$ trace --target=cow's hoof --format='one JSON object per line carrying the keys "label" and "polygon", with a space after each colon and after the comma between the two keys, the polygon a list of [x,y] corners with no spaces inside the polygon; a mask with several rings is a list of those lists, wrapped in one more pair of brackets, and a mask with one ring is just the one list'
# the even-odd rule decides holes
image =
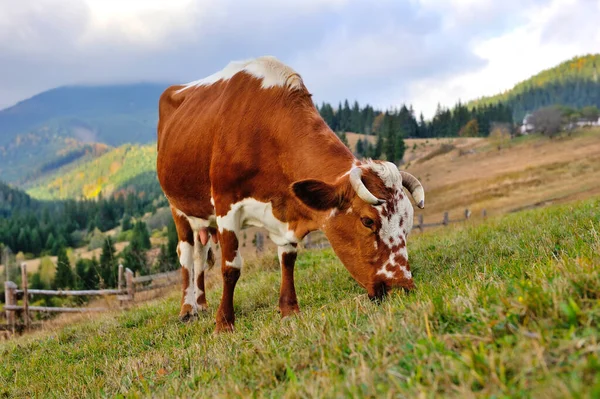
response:
{"label": "cow's hoof", "polygon": [[203,313],[207,312],[208,308],[208,306],[206,300],[203,298],[199,298],[197,302],[197,312],[201,312]]}
{"label": "cow's hoof", "polygon": [[298,303],[294,301],[293,303],[280,303],[279,306],[279,314],[280,312],[282,318],[295,315],[296,314],[300,313],[300,307],[298,307]]}
{"label": "cow's hoof", "polygon": [[196,318],[197,318],[197,310],[191,307],[193,306],[186,304],[182,307],[179,317],[180,322],[189,322]]}
{"label": "cow's hoof", "polygon": [[287,317],[296,315],[300,313],[300,310],[297,304],[296,305],[280,307],[280,313],[282,318],[286,318]]}
{"label": "cow's hoof", "polygon": [[197,309],[198,307],[198,312],[205,313],[208,311],[208,305],[206,304],[198,304]]}
{"label": "cow's hoof", "polygon": [[233,333],[234,331],[234,326],[233,324],[225,323],[222,324],[218,323],[216,327],[214,332],[215,334],[226,333]]}

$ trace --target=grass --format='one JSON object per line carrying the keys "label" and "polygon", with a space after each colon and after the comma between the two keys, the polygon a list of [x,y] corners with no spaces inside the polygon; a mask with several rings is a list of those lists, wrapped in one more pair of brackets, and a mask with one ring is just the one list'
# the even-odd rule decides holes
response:
{"label": "grass", "polygon": [[301,253],[297,265],[296,280],[302,316],[281,320],[276,311],[279,277],[274,259],[265,259],[265,269],[252,264],[244,270],[236,293],[236,333],[214,336],[214,314],[221,290],[209,289],[210,312],[191,324],[177,323],[179,297],[175,294],[121,314],[104,315],[53,331],[41,332],[0,344],[0,397],[75,397],[98,396],[121,397],[362,397],[600,397],[600,199],[517,213],[479,225],[468,225],[411,237],[408,245],[417,286],[413,293],[394,292],[381,306],[371,303],[331,251]]}
{"label": "grass", "polygon": [[421,158],[417,160],[417,163],[422,163],[430,160],[438,156],[446,154],[452,151],[457,148],[452,144],[448,143],[444,143],[439,147]]}

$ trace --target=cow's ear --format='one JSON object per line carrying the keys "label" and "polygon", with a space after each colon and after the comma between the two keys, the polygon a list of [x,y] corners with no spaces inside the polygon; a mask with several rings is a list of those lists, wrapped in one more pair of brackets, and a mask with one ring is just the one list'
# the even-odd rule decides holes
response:
{"label": "cow's ear", "polygon": [[319,180],[313,179],[307,179],[295,182],[291,185],[291,189],[295,196],[302,202],[309,207],[313,209],[322,211],[334,208],[338,208],[342,206],[343,200],[343,196],[338,188],[335,186]]}

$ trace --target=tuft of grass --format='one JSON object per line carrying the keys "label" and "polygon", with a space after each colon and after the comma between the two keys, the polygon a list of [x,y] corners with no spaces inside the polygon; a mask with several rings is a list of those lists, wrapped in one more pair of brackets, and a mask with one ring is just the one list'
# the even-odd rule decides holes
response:
{"label": "tuft of grass", "polygon": [[417,288],[413,293],[394,292],[380,306],[371,302],[330,250],[300,253],[296,269],[296,282],[302,315],[281,320],[276,310],[280,276],[274,259],[266,259],[267,267],[260,269],[256,263],[244,270],[235,295],[236,333],[213,336],[214,314],[221,292],[217,289],[208,292],[210,311],[189,325],[177,322],[179,299],[178,293],[115,315],[105,315],[53,331],[41,332],[0,344],[0,397],[82,397],[89,396],[134,397],[549,397],[599,397],[600,389],[600,199],[580,203],[518,213],[477,225],[467,224],[409,238],[408,248]]}

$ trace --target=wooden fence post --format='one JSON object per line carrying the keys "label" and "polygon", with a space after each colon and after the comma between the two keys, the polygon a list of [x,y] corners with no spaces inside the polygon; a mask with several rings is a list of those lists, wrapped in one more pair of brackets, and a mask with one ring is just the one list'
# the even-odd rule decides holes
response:
{"label": "wooden fence post", "polygon": [[483,218],[486,218],[487,216],[487,212],[485,208],[484,210],[483,208],[482,213]]}
{"label": "wooden fence post", "polygon": [[22,281],[23,299],[23,314],[25,327],[26,331],[29,331],[30,327],[29,306],[28,299],[28,284],[26,263],[22,263],[21,266]]}
{"label": "wooden fence post", "polygon": [[471,211],[467,208],[464,213],[465,215],[465,219],[469,220],[467,219],[469,219],[471,215]]}
{"label": "wooden fence post", "polygon": [[[13,306],[17,304],[17,299],[16,294],[17,286],[14,282],[10,281],[6,281],[4,284],[5,288],[5,305],[7,306],[11,305]],[[7,323],[13,334],[15,333],[15,326],[16,312],[13,310],[6,310],[6,315]]]}
{"label": "wooden fence post", "polygon": [[128,297],[129,301],[133,301],[134,299],[135,292],[134,279],[134,274],[128,267],[125,272],[126,281]]}
{"label": "wooden fence post", "polygon": [[447,226],[449,223],[449,219],[448,212],[444,212],[444,214],[443,225]]}
{"label": "wooden fence post", "polygon": [[124,278],[124,268],[122,264],[119,264],[118,267],[118,284],[117,289],[121,290],[123,288]]}
{"label": "wooden fence post", "polygon": [[255,236],[255,243],[257,252],[262,253],[264,249],[264,238],[262,233],[261,232],[257,232]]}
{"label": "wooden fence post", "polygon": [[423,232],[424,228],[424,218],[422,214],[420,214],[418,218],[419,222],[418,227],[420,230],[420,232]]}

